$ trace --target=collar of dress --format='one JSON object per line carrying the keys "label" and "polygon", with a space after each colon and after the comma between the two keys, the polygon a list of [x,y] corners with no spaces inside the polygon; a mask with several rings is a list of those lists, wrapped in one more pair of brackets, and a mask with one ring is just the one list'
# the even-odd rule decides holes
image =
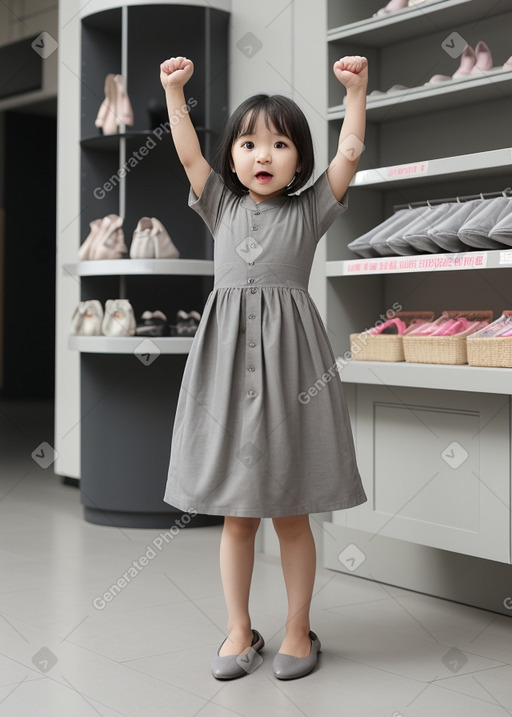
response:
{"label": "collar of dress", "polygon": [[282,206],[289,198],[289,196],[285,194],[280,195],[274,198],[265,200],[258,202],[251,198],[249,194],[247,194],[242,197],[241,206],[252,211],[258,210],[261,212]]}

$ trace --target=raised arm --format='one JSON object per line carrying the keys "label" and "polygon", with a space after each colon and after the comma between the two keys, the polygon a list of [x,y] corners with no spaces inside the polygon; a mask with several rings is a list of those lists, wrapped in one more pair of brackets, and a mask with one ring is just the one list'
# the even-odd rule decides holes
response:
{"label": "raised arm", "polygon": [[193,74],[194,68],[192,61],[183,57],[173,57],[160,64],[160,77],[165,93],[173,140],[180,160],[185,170],[190,183],[195,193],[199,197],[202,193],[207,178],[212,168],[202,154],[198,138],[186,107],[184,92],[184,86]]}
{"label": "raised arm", "polygon": [[327,176],[332,190],[338,201],[342,199],[354,175],[361,154],[364,148],[364,142],[366,119],[366,91],[368,79],[368,62],[365,57],[355,56],[346,56],[334,63],[333,70],[337,78],[346,88],[347,92],[345,117],[343,121],[338,143],[338,151],[328,167]]}

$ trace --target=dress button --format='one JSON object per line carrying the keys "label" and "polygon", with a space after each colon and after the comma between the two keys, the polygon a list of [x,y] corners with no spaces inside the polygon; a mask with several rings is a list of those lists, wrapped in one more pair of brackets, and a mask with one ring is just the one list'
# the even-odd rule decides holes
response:
{"label": "dress button", "polygon": [[255,288],[251,288],[251,293],[253,294],[257,293],[257,289]]}
{"label": "dress button", "polygon": [[248,392],[248,396],[252,397],[256,396],[256,392],[254,390],[250,389]]}
{"label": "dress button", "polygon": [[255,319],[256,317],[256,315],[254,314],[249,314],[248,318],[251,319]]}
{"label": "dress button", "polygon": [[259,215],[260,213],[259,209],[258,208],[255,212],[255,215]]}
{"label": "dress button", "polygon": [[257,231],[259,227],[257,226],[252,226],[252,230],[255,231]]}
{"label": "dress button", "polygon": [[248,281],[248,283],[252,283],[250,284],[254,283],[254,278],[249,278]]}
{"label": "dress button", "polygon": [[256,242],[255,244],[254,242],[250,244],[250,248],[256,248]]}
{"label": "dress button", "polygon": [[250,343],[249,341],[249,347],[251,347],[251,348],[256,346],[255,342],[251,341]]}
{"label": "dress button", "polygon": [[249,261],[248,264],[250,265],[254,265],[254,261]]}
{"label": "dress button", "polygon": [[252,372],[255,371],[255,367],[251,365],[251,366],[248,367],[248,370]]}

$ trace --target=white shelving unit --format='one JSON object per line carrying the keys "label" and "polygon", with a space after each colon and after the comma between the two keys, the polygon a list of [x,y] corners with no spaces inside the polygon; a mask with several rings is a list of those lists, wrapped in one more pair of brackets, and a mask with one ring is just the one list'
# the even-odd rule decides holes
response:
{"label": "white shelving unit", "polygon": [[[330,64],[345,54],[366,55],[369,61],[369,93],[401,83],[411,89],[368,99],[365,150],[350,188],[349,209],[328,232],[325,270],[327,285],[326,327],[337,356],[352,415],[358,460],[368,499],[363,506],[335,513],[328,529],[337,546],[353,543],[369,550],[357,574],[421,590],[421,579],[383,555],[384,547],[392,544],[402,560],[423,560],[426,573],[440,560],[472,575],[481,563],[467,563],[468,559],[495,561],[510,572],[511,554],[511,422],[512,370],[479,367],[357,361],[349,359],[350,336],[374,325],[381,315],[398,303],[405,310],[432,310],[437,315],[445,309],[493,309],[495,317],[512,306],[512,283],[506,269],[512,268],[512,249],[359,259],[346,245],[391,215],[395,206],[505,190],[510,184],[512,161],[509,124],[512,72],[499,72],[459,82],[450,81],[430,87],[423,84],[434,74],[452,75],[461,60],[443,51],[443,42],[454,32],[473,47],[483,38],[492,50],[494,67],[502,66],[512,53],[509,29],[512,22],[512,1],[503,0],[490,6],[474,0],[439,0],[379,18],[371,16],[386,3],[328,0],[329,26],[326,39]],[[505,612],[496,586],[490,580],[485,598],[474,588],[459,594],[440,579],[435,594]],[[344,115],[343,91],[333,79],[329,87],[327,116],[332,156]],[[332,545],[325,541],[324,565],[345,572]]]}
{"label": "white shelving unit", "polygon": [[62,268],[64,273],[73,276],[114,276],[143,275],[185,275],[212,276],[214,272],[213,261],[209,260],[185,259],[130,259],[116,260],[95,260],[64,264]]}
{"label": "white shelving unit", "polygon": [[122,354],[136,354],[141,357],[147,354],[188,354],[192,345],[193,338],[185,337],[145,337],[141,336],[125,337],[90,336],[70,336],[68,344],[69,349],[87,353]]}

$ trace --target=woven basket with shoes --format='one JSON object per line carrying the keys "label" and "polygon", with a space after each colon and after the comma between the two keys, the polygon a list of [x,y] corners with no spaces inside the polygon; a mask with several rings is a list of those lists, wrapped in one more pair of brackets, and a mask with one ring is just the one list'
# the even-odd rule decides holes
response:
{"label": "woven basket with shoes", "polygon": [[[356,333],[350,335],[351,354],[355,360],[366,361],[373,361],[396,362],[405,361],[402,336],[394,334],[374,334],[366,332]],[[403,311],[394,313],[395,317],[401,319],[408,326],[415,320],[420,319],[427,321],[431,321],[435,313],[428,311]]]}
{"label": "woven basket with shoes", "polygon": [[[467,339],[473,331],[468,330],[452,336],[404,336],[403,341],[405,361],[412,363],[424,363],[458,365],[468,364]],[[459,318],[464,317],[471,321],[492,321],[493,311],[447,311],[442,313],[452,318]]]}

